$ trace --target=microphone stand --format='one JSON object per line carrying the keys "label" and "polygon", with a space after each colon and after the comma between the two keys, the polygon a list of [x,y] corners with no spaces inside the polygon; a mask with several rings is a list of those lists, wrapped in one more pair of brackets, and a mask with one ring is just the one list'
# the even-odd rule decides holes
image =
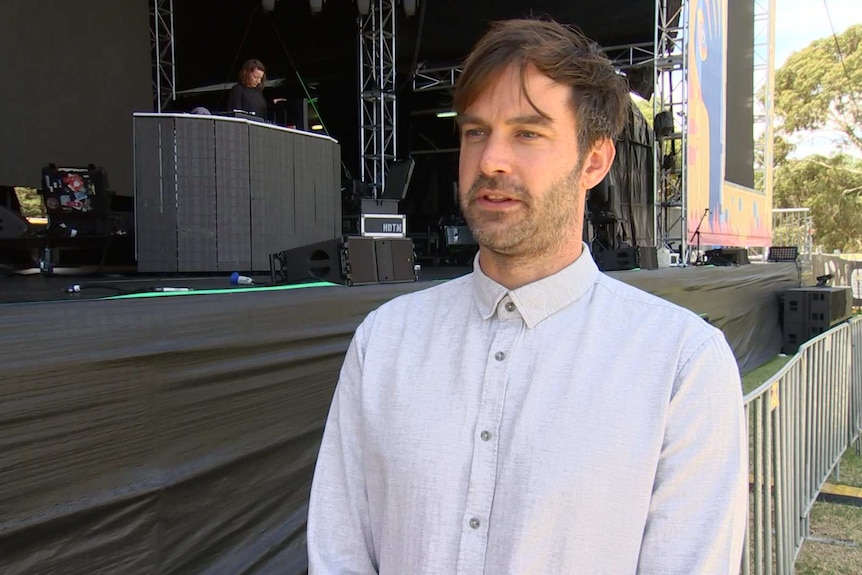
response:
{"label": "microphone stand", "polygon": [[704,221],[706,216],[709,214],[710,210],[709,208],[705,208],[704,212],[691,238],[690,243],[696,239],[696,246],[697,254],[696,259],[693,265],[698,266],[704,265],[704,261],[701,252],[701,227]]}

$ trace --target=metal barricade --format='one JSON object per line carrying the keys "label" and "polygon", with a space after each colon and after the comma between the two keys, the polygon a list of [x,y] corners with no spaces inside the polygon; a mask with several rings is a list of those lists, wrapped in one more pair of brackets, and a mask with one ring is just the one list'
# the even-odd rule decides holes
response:
{"label": "metal barricade", "polygon": [[850,444],[858,439],[862,425],[862,318],[857,318],[831,330],[804,344],[792,360],[767,382],[745,396],[745,408],[749,433],[751,485],[750,517],[741,568],[743,574],[792,575],[796,558],[809,531],[809,515],[820,490]]}

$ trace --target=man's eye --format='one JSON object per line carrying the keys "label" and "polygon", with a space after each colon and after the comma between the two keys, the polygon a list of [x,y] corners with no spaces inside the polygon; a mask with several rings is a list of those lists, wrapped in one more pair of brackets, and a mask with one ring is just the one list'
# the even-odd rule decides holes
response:
{"label": "man's eye", "polygon": [[518,134],[519,137],[525,139],[534,139],[539,137],[539,134],[529,131],[520,131]]}
{"label": "man's eye", "polygon": [[475,128],[465,129],[463,133],[465,137],[480,137],[484,135],[485,131],[481,129]]}

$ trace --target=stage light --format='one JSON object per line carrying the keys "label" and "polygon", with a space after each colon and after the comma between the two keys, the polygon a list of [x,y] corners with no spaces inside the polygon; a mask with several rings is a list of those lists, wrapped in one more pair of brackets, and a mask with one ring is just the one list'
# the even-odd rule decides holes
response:
{"label": "stage light", "polygon": [[275,6],[276,0],[261,0],[262,2],[263,9],[266,11],[273,11]]}
{"label": "stage light", "polygon": [[439,118],[450,118],[457,117],[457,112],[452,110],[448,110],[446,111],[441,111],[436,113],[436,117]]}
{"label": "stage light", "polygon": [[403,0],[403,5],[404,11],[406,16],[410,17],[415,15],[418,2],[418,0]]}
{"label": "stage light", "polygon": [[321,13],[325,0],[309,0],[310,9],[313,14]]}
{"label": "stage light", "polygon": [[320,124],[313,124],[310,129],[313,131],[321,131],[323,130],[323,126]]}
{"label": "stage light", "polygon": [[356,0],[357,5],[359,14],[364,16],[369,14],[370,8],[371,0]]}

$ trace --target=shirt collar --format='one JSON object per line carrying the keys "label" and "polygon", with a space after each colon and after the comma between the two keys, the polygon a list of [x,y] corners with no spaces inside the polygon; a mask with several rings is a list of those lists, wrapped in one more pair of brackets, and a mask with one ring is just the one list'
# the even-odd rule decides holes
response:
{"label": "shirt collar", "polygon": [[479,254],[476,255],[472,282],[474,297],[479,311],[483,319],[490,319],[495,313],[502,299],[508,296],[516,306],[528,328],[533,328],[540,322],[574,302],[586,293],[599,276],[599,271],[586,245],[581,254],[572,264],[554,274],[513,290],[509,290],[484,274],[479,263]]}

